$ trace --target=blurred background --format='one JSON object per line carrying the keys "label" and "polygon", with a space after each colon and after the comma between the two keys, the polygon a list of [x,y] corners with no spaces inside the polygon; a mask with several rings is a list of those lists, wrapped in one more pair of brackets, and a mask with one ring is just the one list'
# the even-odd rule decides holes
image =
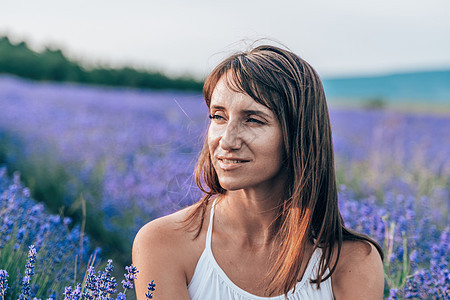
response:
{"label": "blurred background", "polygon": [[[189,79],[201,81],[220,60],[234,51],[244,49],[258,39],[284,44],[313,65],[324,80],[330,102],[359,98],[395,101],[404,100],[443,102],[449,99],[447,71],[450,67],[449,17],[450,5],[446,0],[434,0],[430,2],[398,0],[394,1],[332,1],[324,0],[309,2],[282,0],[275,4],[271,1],[231,1],[216,3],[208,1],[132,1],[127,4],[115,1],[82,1],[70,3],[50,0],[38,1],[9,1],[3,4],[0,13],[0,36],[7,37],[14,46],[24,42],[29,49],[37,52],[43,57],[40,61],[53,59],[48,67],[29,65],[26,71],[7,65],[13,63],[4,50],[2,54],[2,71],[43,79],[96,82],[116,84],[170,87],[199,89],[200,85],[189,83]],[[127,68],[184,78],[184,83],[169,84],[160,78],[145,83],[127,77],[134,73]],[[74,64],[84,69],[126,69],[120,74],[108,74],[115,79],[106,79],[107,75],[98,70],[89,76],[77,75]],[[60,74],[46,75],[51,67],[56,74],[55,64],[60,64],[58,53],[70,62],[72,69],[66,64]]]}
{"label": "blurred background", "polygon": [[[348,226],[374,237],[385,249],[386,298],[400,299],[413,290],[418,299],[425,295],[444,300],[448,293],[450,154],[450,2],[445,0],[313,1],[232,1],[215,2],[203,0],[181,1],[87,1],[69,2],[52,0],[32,1],[2,2],[0,13],[0,186],[3,197],[0,206],[0,269],[24,271],[28,245],[37,244],[41,260],[49,259],[54,280],[43,279],[49,273],[38,267],[31,290],[34,297],[60,296],[64,287],[80,281],[92,252],[96,255],[95,266],[104,266],[111,257],[117,266],[115,276],[120,277],[124,266],[131,264],[131,245],[137,230],[147,222],[193,203],[201,196],[191,177],[207,126],[207,111],[201,95],[203,80],[217,63],[232,53],[262,43],[284,45],[310,63],[322,77],[330,109],[342,213]],[[21,290],[19,282],[13,283],[10,276],[9,298],[17,297]],[[67,239],[48,230],[57,227],[67,234]],[[52,252],[62,248],[67,250],[57,255]]]}

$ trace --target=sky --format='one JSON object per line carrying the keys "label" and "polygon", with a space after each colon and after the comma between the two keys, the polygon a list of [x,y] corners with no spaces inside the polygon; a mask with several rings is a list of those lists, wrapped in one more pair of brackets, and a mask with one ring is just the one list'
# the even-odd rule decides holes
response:
{"label": "sky", "polygon": [[12,41],[26,41],[34,50],[41,50],[45,47],[60,47],[68,57],[89,65],[101,64],[117,67],[127,65],[139,68],[158,70],[173,75],[190,74],[200,78],[205,77],[220,60],[236,51],[244,50],[256,40],[265,39],[258,43],[283,44],[309,62],[322,76],[329,77],[382,74],[437,69],[450,69],[450,0],[316,0],[312,1],[288,0],[233,0],[225,1],[203,0],[84,0],[72,1],[50,0],[2,0],[0,7],[0,35],[8,35]]}

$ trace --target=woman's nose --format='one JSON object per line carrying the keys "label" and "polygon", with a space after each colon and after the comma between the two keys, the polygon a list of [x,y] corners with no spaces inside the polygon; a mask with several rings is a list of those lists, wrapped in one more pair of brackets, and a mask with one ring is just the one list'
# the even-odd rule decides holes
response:
{"label": "woman's nose", "polygon": [[231,150],[236,150],[240,148],[242,144],[242,140],[240,135],[240,131],[239,124],[229,122],[223,132],[219,142],[219,144],[222,149],[230,151]]}

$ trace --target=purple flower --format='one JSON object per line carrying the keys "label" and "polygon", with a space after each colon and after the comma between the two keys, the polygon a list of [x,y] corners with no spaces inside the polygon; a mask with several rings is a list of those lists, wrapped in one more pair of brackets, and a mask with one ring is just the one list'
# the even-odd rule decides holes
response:
{"label": "purple flower", "polygon": [[93,266],[90,266],[87,271],[86,276],[86,282],[84,290],[83,297],[92,300],[92,299],[96,299],[99,295],[100,293],[96,275],[95,274],[95,270]]}
{"label": "purple flower", "polygon": [[149,299],[153,299],[153,291],[155,291],[155,289],[156,285],[153,280],[148,284],[147,290],[148,290],[145,294],[146,298]]}
{"label": "purple flower", "polygon": [[131,265],[132,266],[126,266],[125,268],[127,272],[128,273],[124,274],[125,280],[122,280],[122,284],[124,289],[124,293],[128,290],[133,288],[133,283],[137,276],[136,274],[139,272],[135,266]]}
{"label": "purple flower", "polygon": [[117,295],[116,300],[126,300],[126,294],[121,292]]}
{"label": "purple flower", "polygon": [[133,283],[127,280],[122,280],[121,282],[123,287],[125,291],[128,290],[132,289],[133,287]]}
{"label": "purple flower", "polygon": [[22,285],[21,294],[19,295],[19,299],[29,299],[31,296],[31,286],[30,284],[31,278],[34,274],[34,270],[35,266],[34,265],[36,261],[36,253],[37,253],[35,248],[33,244],[29,247],[28,258],[26,264],[25,275],[22,281]]}
{"label": "purple flower", "polygon": [[5,296],[8,289],[8,281],[7,279],[9,275],[8,275],[7,271],[3,270],[0,270],[0,296],[3,298]]}
{"label": "purple flower", "polygon": [[82,287],[80,283],[77,283],[75,290],[74,289],[71,295],[71,299],[73,300],[77,300],[80,299],[81,295]]}
{"label": "purple flower", "polygon": [[64,300],[72,300],[72,287],[65,287],[64,296]]}
{"label": "purple flower", "polygon": [[22,286],[21,293],[19,296],[19,300],[26,300],[30,299],[31,295],[30,279],[32,279],[28,276],[24,276],[22,282]]}
{"label": "purple flower", "polygon": [[26,266],[25,274],[30,277],[34,275],[34,271],[36,259],[36,254],[37,252],[33,244],[29,248],[29,252],[27,261]]}
{"label": "purple flower", "polygon": [[105,268],[104,272],[99,272],[97,277],[98,281],[98,288],[100,292],[99,296],[102,298],[109,298],[109,296],[115,293],[117,284],[115,278],[110,275],[113,270],[112,260],[108,260],[108,264]]}

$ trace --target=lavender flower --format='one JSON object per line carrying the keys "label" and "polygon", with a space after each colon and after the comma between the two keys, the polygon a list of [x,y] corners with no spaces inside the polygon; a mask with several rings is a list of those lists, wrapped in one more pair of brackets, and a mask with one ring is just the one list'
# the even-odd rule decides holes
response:
{"label": "lavender flower", "polygon": [[98,297],[100,292],[97,280],[97,276],[95,274],[95,270],[93,266],[90,266],[87,271],[86,274],[86,281],[84,289],[83,297],[90,300],[95,299]]}
{"label": "lavender flower", "polygon": [[36,256],[37,252],[33,244],[29,248],[29,252],[27,261],[26,266],[25,274],[30,277],[34,275],[35,274],[34,271],[36,259]]}
{"label": "lavender flower", "polygon": [[116,300],[126,300],[126,294],[125,294],[121,292],[117,295]]}
{"label": "lavender flower", "polygon": [[105,268],[104,272],[99,272],[98,277],[97,276],[98,282],[99,296],[103,299],[110,299],[110,295],[114,294],[116,292],[116,288],[117,284],[115,278],[110,275],[113,270],[112,260],[108,260],[108,264]]}
{"label": "lavender flower", "polygon": [[124,289],[124,293],[126,293],[126,291],[132,289],[133,287],[133,283],[137,276],[136,274],[139,272],[135,266],[131,265],[132,266],[126,266],[125,268],[127,272],[128,273],[124,274],[125,280],[122,280],[122,284]]}
{"label": "lavender flower", "polygon": [[32,279],[28,276],[24,276],[22,282],[22,288],[21,293],[19,296],[19,300],[26,300],[30,299],[31,295],[30,279]]}
{"label": "lavender flower", "polygon": [[31,284],[30,286],[31,277],[35,274],[34,271],[35,266],[34,265],[36,261],[36,253],[37,253],[35,248],[32,244],[29,248],[28,257],[26,264],[25,275],[23,278],[22,283],[22,288],[20,296],[19,294],[19,298],[20,300],[29,299],[31,296]]}
{"label": "lavender flower", "polygon": [[8,274],[5,270],[0,270],[0,296],[1,296],[3,300],[5,296],[8,289],[8,281],[7,279],[9,275]]}
{"label": "lavender flower", "polygon": [[74,290],[72,287],[65,287],[64,296],[64,300],[79,300],[81,297],[82,287],[83,286],[79,283],[78,282]]}
{"label": "lavender flower", "polygon": [[[83,295],[82,299],[92,299],[99,300],[114,299],[114,295],[116,292],[115,285],[115,279],[110,276],[113,269],[112,260],[109,260],[107,266],[105,267],[105,271],[101,272],[96,276],[95,268],[92,266],[87,269],[86,273],[86,277]],[[68,287],[65,288],[64,296],[64,300],[77,300],[81,299],[82,285],[78,282],[76,288]],[[128,274],[124,274],[127,281],[135,279],[138,271],[134,266],[127,267]],[[122,292],[118,293],[115,299],[118,300],[126,300],[126,296],[127,288]],[[152,297],[151,291],[154,291],[155,285],[152,281],[148,288],[147,297]],[[109,283],[113,283],[113,287],[105,288]]]}
{"label": "lavender flower", "polygon": [[148,284],[147,290],[148,290],[145,294],[146,298],[149,299],[153,299],[153,291],[155,291],[155,289],[156,285],[153,280]]}
{"label": "lavender flower", "polygon": [[82,297],[81,296],[82,287],[80,283],[77,283],[76,288],[72,291],[71,296],[71,300],[78,300]]}
{"label": "lavender flower", "polygon": [[64,300],[72,300],[72,287],[65,287],[64,296]]}

